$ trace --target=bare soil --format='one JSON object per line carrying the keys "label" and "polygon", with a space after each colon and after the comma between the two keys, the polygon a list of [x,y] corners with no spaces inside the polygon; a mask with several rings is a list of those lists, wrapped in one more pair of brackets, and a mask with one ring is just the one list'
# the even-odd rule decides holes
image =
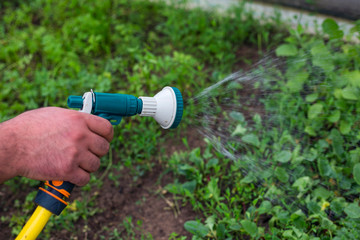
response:
{"label": "bare soil", "polygon": [[[94,189],[89,198],[94,197],[96,206],[101,212],[94,215],[86,220],[80,219],[74,223],[76,232],[69,232],[65,230],[53,232],[51,239],[95,239],[109,239],[111,234],[116,228],[120,234],[122,232],[123,239],[127,239],[128,234],[122,225],[126,217],[132,217],[132,222],[135,226],[139,219],[143,224],[135,231],[137,236],[133,239],[140,239],[141,235],[146,235],[151,234],[154,240],[164,240],[169,238],[170,234],[174,232],[182,236],[191,236],[183,227],[186,221],[197,218],[197,214],[192,209],[189,205],[183,206],[181,202],[174,200],[172,194],[169,194],[164,188],[167,184],[173,182],[173,177],[170,173],[166,174],[159,163],[155,163],[155,167],[141,178],[135,181],[127,169],[115,173],[121,176],[119,180],[120,185],[115,187],[115,183],[107,178],[104,178],[104,185],[99,189]],[[20,191],[9,196],[10,189],[3,185],[0,189],[0,216],[10,216],[18,211],[14,206],[15,199],[21,202],[25,202],[26,197],[30,191]],[[11,234],[11,229],[6,222],[0,221],[0,240],[12,239]],[[75,200],[82,201],[81,196],[81,188],[75,188],[72,194],[70,202]]]}
{"label": "bare soil", "polygon": [[[78,239],[100,239],[99,236],[104,236],[108,238],[110,233],[116,228],[120,231],[125,230],[118,227],[127,217],[131,216],[134,224],[135,225],[138,220],[142,221],[141,231],[136,231],[137,237],[134,239],[140,239],[141,233],[146,234],[150,233],[154,239],[164,240],[168,238],[171,233],[175,232],[184,236],[190,236],[183,226],[186,221],[196,218],[196,213],[193,212],[190,206],[182,206],[179,201],[177,210],[174,206],[175,204],[172,196],[163,189],[164,186],[172,182],[172,178],[171,174],[167,174],[160,178],[159,177],[163,173],[163,169],[158,164],[153,170],[134,183],[131,175],[125,171],[121,171],[120,186],[116,187],[113,182],[108,179],[104,181],[104,186],[96,193],[100,196],[96,202],[98,208],[103,209],[102,213],[97,214],[86,222],[84,221],[77,222],[77,228],[83,229],[88,229],[88,231],[79,232]],[[53,239],[61,239],[62,234]],[[104,230],[104,225],[108,228]]]}
{"label": "bare soil", "polygon": [[[116,228],[123,238],[127,240],[128,234],[122,224],[127,217],[132,217],[132,223],[136,226],[138,219],[142,222],[141,226],[137,227],[135,239],[140,239],[141,235],[146,235],[150,234],[155,240],[164,240],[168,239],[171,233],[176,233],[180,236],[187,236],[189,240],[191,235],[182,227],[186,221],[195,219],[201,217],[201,214],[193,212],[190,205],[184,205],[179,201],[175,201],[173,196],[164,189],[166,185],[174,181],[174,176],[170,173],[166,173],[159,161],[154,160],[154,167],[146,174],[136,181],[135,181],[127,168],[113,174],[121,176],[117,181],[121,183],[117,187],[114,182],[105,177],[103,186],[99,189],[94,189],[88,198],[95,198],[96,208],[102,210],[86,220],[80,219],[74,223],[76,232],[68,232],[67,230],[55,231],[51,234],[51,239],[63,240],[72,239],[107,239],[111,237],[111,234]],[[188,148],[182,143],[181,139],[186,138],[191,149],[198,147],[205,148],[205,143],[201,135],[194,129],[185,129],[180,135],[169,139],[166,143],[166,153],[168,156],[172,154],[176,151],[184,151]],[[20,210],[14,207],[14,201],[24,202],[27,195],[36,188],[26,189],[12,193],[11,189],[5,185],[1,185],[0,190],[0,216],[11,216]],[[8,223],[0,221],[0,240],[14,239],[11,235],[11,228]],[[80,188],[75,188],[71,196],[70,202],[76,200],[83,201]],[[114,158],[114,162],[119,161]]]}

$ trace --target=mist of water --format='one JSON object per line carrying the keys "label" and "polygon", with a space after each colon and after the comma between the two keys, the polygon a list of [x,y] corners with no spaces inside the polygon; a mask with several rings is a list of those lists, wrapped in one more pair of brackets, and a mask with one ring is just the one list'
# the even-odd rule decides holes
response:
{"label": "mist of water", "polygon": [[[268,158],[274,158],[271,152],[264,152],[260,154],[248,154],[252,151],[248,143],[244,142],[244,135],[252,134],[261,139],[265,132],[277,134],[279,138],[283,138],[283,144],[273,148],[279,150],[298,151],[301,155],[299,138],[304,133],[302,129],[288,129],[290,118],[281,111],[281,106],[277,106],[272,109],[265,109],[267,101],[280,104],[285,104],[278,92],[284,91],[287,79],[294,78],[287,71],[289,63],[280,58],[275,57],[271,52],[255,64],[247,71],[237,71],[203,90],[190,100],[198,107],[196,128],[205,138],[209,140],[216,150],[229,159],[236,162],[241,162],[241,171],[245,181],[258,185],[266,185],[266,176],[273,174],[274,168]],[[268,200],[279,203],[275,193],[279,190],[283,193],[282,201],[289,202],[296,202],[292,200],[303,196],[297,195],[283,183],[279,182],[275,188],[270,187],[265,196]],[[307,86],[320,86],[325,89],[335,88],[333,84],[324,82],[324,74],[319,73],[318,77],[308,81]],[[289,176],[289,181],[293,182],[299,174],[300,169],[294,169],[289,162],[285,167]],[[303,65],[308,64],[308,55],[302,55],[293,60],[290,65]],[[306,88],[301,91],[301,95],[295,93],[292,98],[304,98],[300,101],[305,101],[305,96],[314,92],[313,88]],[[304,155],[303,160],[313,161],[312,156]],[[294,208],[303,208],[295,203]],[[297,115],[292,117],[296,119]]]}

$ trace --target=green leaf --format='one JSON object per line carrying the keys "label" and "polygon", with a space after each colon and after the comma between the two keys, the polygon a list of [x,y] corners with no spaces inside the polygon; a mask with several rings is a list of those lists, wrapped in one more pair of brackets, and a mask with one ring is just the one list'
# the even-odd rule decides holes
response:
{"label": "green leaf", "polygon": [[322,187],[319,187],[314,190],[313,195],[317,198],[319,198],[325,200],[329,198],[332,194],[333,193],[329,191]]}
{"label": "green leaf", "polygon": [[329,137],[332,141],[332,146],[335,153],[338,157],[341,157],[344,152],[344,148],[343,146],[344,140],[342,136],[338,130],[336,129],[332,129]]}
{"label": "green leaf", "polygon": [[255,237],[257,234],[258,230],[257,226],[254,222],[247,220],[243,220],[239,222],[241,223],[241,224],[244,229],[250,236]]}
{"label": "green leaf", "polygon": [[332,123],[334,123],[338,122],[341,116],[341,112],[338,110],[334,110],[336,111],[333,111],[331,115],[328,117],[328,121]]}
{"label": "green leaf", "polygon": [[242,135],[246,133],[247,129],[245,128],[240,124],[239,123],[236,127],[236,128],[231,135],[231,136]]}
{"label": "green leaf", "polygon": [[186,189],[192,193],[194,192],[196,188],[197,182],[196,180],[191,180],[193,181],[188,181],[182,184],[182,188],[185,189]]}
{"label": "green leaf", "polygon": [[270,211],[272,207],[272,205],[270,201],[264,200],[266,201],[263,201],[257,210],[259,214],[264,214],[270,212]]}
{"label": "green leaf", "polygon": [[196,221],[191,221],[193,220],[185,222],[184,227],[187,231],[194,235],[198,236],[199,237],[204,237],[208,234],[209,230],[208,228],[203,225],[203,224]]}
{"label": "green leaf", "polygon": [[313,127],[309,126],[306,126],[304,130],[304,131],[310,135],[311,136],[316,136],[317,135],[315,129],[314,131]]}
{"label": "green leaf", "polygon": [[323,112],[323,105],[320,103],[316,103],[314,104],[309,108],[308,113],[308,118],[310,119],[314,119]]}
{"label": "green leaf", "polygon": [[348,153],[350,153],[350,162],[355,163],[356,163],[360,162],[360,149],[358,146],[356,149],[352,150]]}
{"label": "green leaf", "polygon": [[317,203],[313,201],[309,201],[307,204],[307,208],[313,213],[317,213],[320,212],[321,208]]}
{"label": "green leaf", "polygon": [[299,73],[292,74],[291,78],[287,83],[287,87],[289,88],[290,92],[298,92],[302,90],[303,88],[304,83],[305,83],[309,76],[310,75],[306,72],[297,72]]}
{"label": "green leaf", "polygon": [[335,88],[333,93],[335,97],[335,98],[339,99],[343,98],[342,95],[342,89],[338,88],[336,88],[336,90]]}
{"label": "green leaf", "polygon": [[278,153],[274,156],[276,162],[277,161],[283,163],[289,162],[291,158],[292,155],[290,151],[286,150],[284,150]]}
{"label": "green leaf", "polygon": [[240,112],[238,112],[232,111],[229,115],[231,118],[235,120],[240,122],[244,122],[245,120],[245,119],[244,115]]}
{"label": "green leaf", "polygon": [[351,100],[358,100],[358,95],[356,89],[352,87],[347,87],[343,89],[342,90],[342,96],[344,99]]}
{"label": "green leaf", "polygon": [[360,208],[357,202],[356,202],[349,204],[344,210],[347,215],[351,218],[360,218]]}
{"label": "green leaf", "polygon": [[216,158],[211,158],[206,164],[206,169],[211,169],[209,168],[214,167],[218,165],[219,160]]}
{"label": "green leaf", "polygon": [[359,70],[355,70],[355,71],[346,72],[343,77],[353,86],[356,87],[360,87],[360,72]]}
{"label": "green leaf", "polygon": [[304,159],[311,162],[315,160],[316,159],[318,155],[318,151],[316,149],[312,148],[311,147],[309,151],[304,153],[303,156]]}
{"label": "green leaf", "polygon": [[284,183],[288,182],[289,178],[289,175],[285,169],[281,167],[279,167],[275,169],[275,175],[279,180],[280,181]]}
{"label": "green leaf", "polygon": [[359,185],[360,185],[360,163],[358,163],[354,165],[353,170],[353,174],[355,182]]}
{"label": "green leaf", "polygon": [[176,194],[182,194],[183,189],[182,188],[181,184],[177,183],[174,184],[170,183],[171,184],[167,184],[165,187],[165,189],[171,193]]}
{"label": "green leaf", "polygon": [[296,56],[298,54],[298,50],[296,46],[292,44],[281,44],[275,51],[277,56],[281,57],[285,57]]}
{"label": "green leaf", "polygon": [[236,223],[235,223],[231,225],[230,224],[230,229],[234,231],[240,231],[241,229],[241,225]]}
{"label": "green leaf", "polygon": [[216,229],[216,233],[217,239],[225,239],[226,232],[226,228],[224,224],[223,223],[219,223]]}
{"label": "green leaf", "polygon": [[262,119],[260,115],[257,113],[255,113],[255,115],[253,117],[254,122],[259,125],[262,123]]}
{"label": "green leaf", "polygon": [[216,222],[215,216],[213,215],[209,217],[205,220],[206,226],[207,227],[211,230],[213,230],[213,228]]}
{"label": "green leaf", "polygon": [[339,215],[342,214],[343,211],[346,205],[347,204],[345,199],[341,197],[340,198],[336,198],[331,202],[330,209],[335,212],[335,213]]}
{"label": "green leaf", "polygon": [[341,39],[344,35],[344,34],[339,28],[338,24],[332,19],[326,19],[322,24],[323,31],[328,34],[329,34],[330,39]]}
{"label": "green leaf", "polygon": [[249,134],[247,135],[246,135],[241,138],[243,142],[247,143],[248,144],[258,147],[260,146],[260,142],[257,136],[253,134]]}
{"label": "green leaf", "polygon": [[332,226],[334,225],[332,221],[330,219],[326,218],[321,218],[321,227],[324,229],[329,229],[333,228]]}
{"label": "green leaf", "polygon": [[350,31],[352,33],[360,33],[360,20],[358,20],[355,22],[355,26],[352,27]]}
{"label": "green leaf", "polygon": [[209,194],[208,195],[209,198],[213,198],[214,199],[218,202],[219,201],[220,193],[220,189],[218,187],[218,179],[216,178],[211,178],[210,182],[208,183],[207,188]]}
{"label": "green leaf", "polygon": [[307,189],[312,183],[312,181],[310,177],[306,176],[298,178],[295,182],[294,182],[292,186],[295,187],[300,191],[298,192],[303,192],[307,190]]}
{"label": "green leaf", "polygon": [[327,159],[318,159],[317,164],[319,171],[320,175],[324,177],[325,176],[330,176],[331,172],[332,174],[332,169]]}
{"label": "green leaf", "polygon": [[[306,223],[306,217],[302,210],[297,210],[297,211],[292,214],[291,214],[290,218],[295,227],[301,229],[305,229],[307,224]],[[294,232],[298,232],[297,234],[299,234],[300,233],[294,229],[296,228],[292,228],[296,231]]]}
{"label": "green leaf", "polygon": [[331,72],[334,70],[335,66],[333,62],[331,53],[330,52],[326,47],[323,42],[319,41],[311,48],[312,60],[313,65],[322,68],[324,71]]}
{"label": "green leaf", "polygon": [[340,121],[340,127],[339,129],[342,134],[348,134],[350,133],[352,124],[346,121],[342,121],[344,120]]}
{"label": "green leaf", "polygon": [[318,93],[312,93],[314,94],[310,94],[306,96],[306,101],[309,102],[315,102],[313,101],[317,100],[318,96]]}
{"label": "green leaf", "polygon": [[248,175],[241,180],[241,183],[250,183],[255,181],[256,180],[256,176],[250,172]]}
{"label": "green leaf", "polygon": [[[339,183],[339,187],[344,190],[350,190],[352,186],[352,181],[347,177],[340,174],[338,175],[340,176]],[[358,192],[357,187],[356,187],[353,189],[357,192]]]}
{"label": "green leaf", "polygon": [[282,234],[282,235],[284,238],[285,239],[295,239],[295,237],[293,235],[293,230],[285,230]]}

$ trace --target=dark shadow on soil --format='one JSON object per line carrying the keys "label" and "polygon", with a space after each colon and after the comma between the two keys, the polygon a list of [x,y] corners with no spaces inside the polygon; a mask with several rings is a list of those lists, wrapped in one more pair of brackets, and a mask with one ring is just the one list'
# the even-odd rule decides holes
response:
{"label": "dark shadow on soil", "polygon": [[[16,193],[12,193],[12,192],[8,186],[2,185],[0,189],[0,217],[3,217],[11,215],[13,211],[17,211],[13,208],[14,203],[16,199],[25,199],[26,195],[30,192],[22,191],[20,191]],[[11,228],[9,227],[7,222],[0,221],[0,238],[1,240],[12,239],[11,236]]]}
{"label": "dark shadow on soil", "polygon": [[[104,186],[98,192],[100,198],[96,200],[97,206],[104,211],[88,220],[88,228],[90,232],[86,233],[89,239],[99,239],[100,234],[107,239],[109,233],[119,226],[127,217],[131,216],[134,224],[138,220],[142,221],[142,230],[144,234],[150,233],[154,239],[164,240],[168,238],[171,233],[175,232],[183,236],[190,236],[183,227],[184,223],[188,220],[194,219],[196,215],[192,210],[190,206],[180,206],[180,211],[175,214],[173,208],[171,208],[172,198],[169,194],[164,194],[162,187],[172,182],[172,176],[168,174],[162,177],[159,182],[159,177],[164,170],[158,165],[136,182],[133,181],[133,177],[125,170],[119,173],[122,177],[119,180],[120,184],[117,188],[114,183],[108,179],[104,180]],[[104,232],[104,226],[111,229]]]}

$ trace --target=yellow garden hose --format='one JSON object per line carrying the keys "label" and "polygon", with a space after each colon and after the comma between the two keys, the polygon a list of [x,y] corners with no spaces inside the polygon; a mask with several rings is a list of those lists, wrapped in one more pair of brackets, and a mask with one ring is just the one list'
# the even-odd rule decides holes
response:
{"label": "yellow garden hose", "polygon": [[42,230],[48,221],[52,214],[51,212],[44,208],[40,206],[38,206],[34,212],[31,217],[23,228],[22,230],[15,240],[35,240]]}
{"label": "yellow garden hose", "polygon": [[54,214],[59,215],[62,211],[68,204],[63,198],[68,198],[74,186],[71,182],[58,181],[45,181],[45,188],[40,187],[36,197],[34,201],[38,206],[20,233],[15,240],[35,240],[42,230],[48,221],[51,215]]}

